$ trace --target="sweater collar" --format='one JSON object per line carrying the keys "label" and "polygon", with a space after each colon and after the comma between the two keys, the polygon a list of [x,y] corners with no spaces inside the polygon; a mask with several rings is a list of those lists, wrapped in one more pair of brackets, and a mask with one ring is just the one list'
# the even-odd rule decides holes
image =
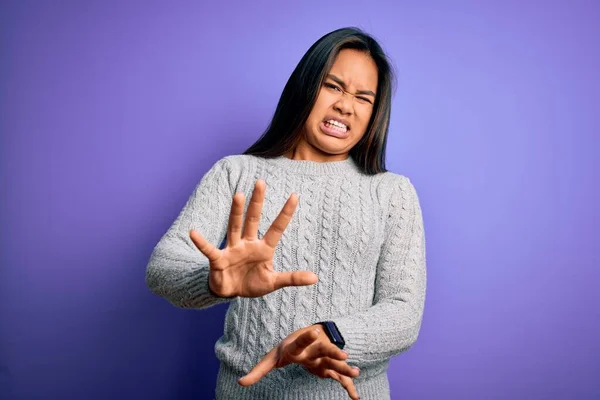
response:
{"label": "sweater collar", "polygon": [[303,160],[292,160],[282,155],[274,158],[266,158],[267,162],[287,171],[300,174],[321,176],[326,175],[334,175],[345,176],[354,173],[361,173],[360,169],[351,156],[341,161],[334,161],[322,162]]}

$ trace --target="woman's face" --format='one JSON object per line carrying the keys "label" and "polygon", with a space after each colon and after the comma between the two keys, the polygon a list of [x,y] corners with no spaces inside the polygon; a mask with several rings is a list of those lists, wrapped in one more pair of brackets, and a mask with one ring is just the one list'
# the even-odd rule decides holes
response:
{"label": "woman's face", "polygon": [[347,158],[349,152],[365,133],[374,109],[375,96],[377,92],[378,74],[376,65],[372,58],[367,53],[351,49],[345,49],[340,51],[320,90],[315,104],[304,126],[303,139],[296,150],[297,155],[317,161],[325,161],[342,160]]}

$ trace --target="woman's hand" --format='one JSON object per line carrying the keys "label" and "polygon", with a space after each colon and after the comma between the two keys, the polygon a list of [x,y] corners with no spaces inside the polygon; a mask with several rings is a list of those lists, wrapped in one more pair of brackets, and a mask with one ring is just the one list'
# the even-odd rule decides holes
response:
{"label": "woman's hand", "polygon": [[245,200],[243,193],[236,193],[233,199],[229,221],[226,248],[221,250],[206,241],[199,232],[192,230],[189,235],[197,248],[208,258],[210,266],[209,277],[209,287],[212,292],[221,297],[259,297],[286,286],[301,286],[314,284],[318,280],[315,274],[307,271],[285,272],[276,272],[273,268],[273,258],[276,246],[292,217],[298,202],[297,195],[292,194],[262,239],[257,238],[258,229],[264,198],[266,183],[262,180],[258,180],[255,186],[247,212],[242,232],[243,215]]}
{"label": "woman's hand", "polygon": [[333,344],[319,325],[298,330],[290,335],[274,348],[245,376],[239,379],[238,383],[242,386],[249,386],[257,382],[275,368],[280,368],[292,363],[302,364],[310,373],[322,378],[331,378],[341,383],[344,388],[348,393],[351,399],[358,400],[359,396],[351,378],[359,376],[359,369],[355,367],[350,367],[345,361],[348,357],[346,353]]}

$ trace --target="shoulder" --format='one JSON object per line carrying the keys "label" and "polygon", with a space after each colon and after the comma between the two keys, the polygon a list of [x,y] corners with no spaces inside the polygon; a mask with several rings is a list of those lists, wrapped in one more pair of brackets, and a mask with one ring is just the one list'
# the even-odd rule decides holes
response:
{"label": "shoulder", "polygon": [[253,166],[258,162],[258,157],[251,155],[237,154],[225,156],[218,160],[215,164],[227,169],[229,172],[233,173],[249,169]]}
{"label": "shoulder", "polygon": [[237,155],[227,155],[217,160],[206,172],[202,177],[200,184],[211,185],[222,185],[229,186],[233,190],[242,170],[240,161]]}
{"label": "shoulder", "polygon": [[258,157],[247,155],[236,154],[234,155],[227,155],[217,160],[210,169],[207,175],[212,175],[223,181],[227,181],[232,192],[237,191],[241,181],[245,180],[249,175],[252,175],[251,171],[253,171],[257,168],[259,160]]}
{"label": "shoulder", "polygon": [[386,198],[398,196],[408,198],[416,196],[416,189],[414,183],[408,176],[390,171],[378,174],[380,179],[378,187],[379,192]]}
{"label": "shoulder", "polygon": [[408,176],[401,174],[388,171],[381,174],[380,190],[385,199],[387,206],[387,217],[393,220],[400,218],[405,219],[421,213],[421,208],[418,194],[414,182]]}
{"label": "shoulder", "polygon": [[210,169],[213,170],[217,170],[226,171],[227,173],[235,175],[236,173],[247,169],[251,164],[256,163],[256,157],[247,155],[242,155],[236,154],[234,155],[230,155],[224,156],[216,161]]}

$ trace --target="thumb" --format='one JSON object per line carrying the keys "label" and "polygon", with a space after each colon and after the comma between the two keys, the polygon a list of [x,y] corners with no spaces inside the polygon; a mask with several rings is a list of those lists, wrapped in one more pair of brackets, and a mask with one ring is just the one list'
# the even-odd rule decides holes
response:
{"label": "thumb", "polygon": [[306,271],[296,271],[292,272],[276,272],[275,275],[275,283],[274,281],[275,290],[279,289],[283,287],[292,286],[304,286],[311,285],[317,283],[318,279],[317,275],[312,272]]}
{"label": "thumb", "polygon": [[191,230],[189,235],[195,246],[207,257],[210,262],[214,262],[218,260],[220,256],[221,252],[220,250],[216,248],[205,239],[199,232],[195,230]]}

